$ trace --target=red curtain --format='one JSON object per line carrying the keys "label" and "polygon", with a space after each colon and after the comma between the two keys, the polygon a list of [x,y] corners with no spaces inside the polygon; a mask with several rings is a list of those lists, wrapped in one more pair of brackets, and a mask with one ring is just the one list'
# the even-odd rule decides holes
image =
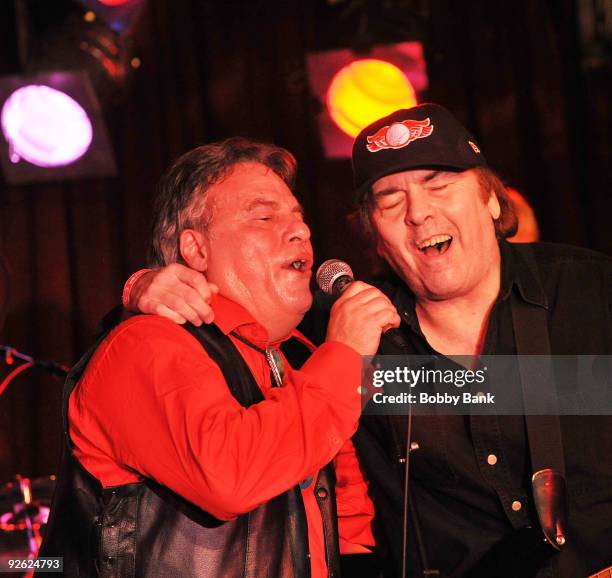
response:
{"label": "red curtain", "polygon": [[[118,178],[0,188],[0,252],[10,275],[10,302],[0,332],[0,341],[37,357],[72,364],[91,344],[99,318],[119,301],[122,282],[145,262],[151,199],[161,172],[177,156],[193,146],[237,134],[272,141],[293,151],[301,165],[298,190],[312,228],[317,258],[345,257],[361,275],[370,267],[345,218],[352,206],[350,162],[324,160],[314,117],[318,108],[308,91],[304,54],[309,50],[335,47],[355,34],[354,22],[344,12],[347,2],[333,6],[324,0],[308,3],[292,0],[238,2],[154,0],[136,30],[136,47],[143,64],[121,96],[104,105],[120,172]],[[609,224],[610,106],[611,65],[609,52],[598,62],[585,63],[580,51],[574,3],[521,0],[510,2],[434,0],[406,4],[405,19],[425,44],[430,82],[429,99],[447,105],[475,132],[491,165],[532,201],[545,239],[584,245],[609,253],[612,246]],[[59,457],[61,434],[60,407],[62,383],[32,369],[16,378],[0,400],[0,483],[16,473],[37,476],[54,472]],[[18,71],[14,33],[10,33],[12,15],[8,12],[2,16],[0,74]],[[378,41],[412,39],[393,28],[386,37],[383,25],[374,28]],[[32,2],[31,10],[44,10],[44,2]],[[9,290],[6,279],[1,280],[3,294]],[[421,7],[420,15],[414,16],[414,5]]]}

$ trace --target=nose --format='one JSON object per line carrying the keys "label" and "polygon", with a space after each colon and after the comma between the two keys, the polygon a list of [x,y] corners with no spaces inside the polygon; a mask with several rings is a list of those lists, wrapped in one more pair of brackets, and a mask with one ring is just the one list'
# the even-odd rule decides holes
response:
{"label": "nose", "polygon": [[432,216],[432,206],[429,197],[425,191],[414,189],[407,193],[407,205],[405,217],[406,224],[419,225],[423,224],[428,218]]}
{"label": "nose", "polygon": [[311,234],[308,225],[303,221],[301,217],[296,216],[292,216],[289,221],[286,231],[286,239],[290,242],[296,242],[309,241]]}

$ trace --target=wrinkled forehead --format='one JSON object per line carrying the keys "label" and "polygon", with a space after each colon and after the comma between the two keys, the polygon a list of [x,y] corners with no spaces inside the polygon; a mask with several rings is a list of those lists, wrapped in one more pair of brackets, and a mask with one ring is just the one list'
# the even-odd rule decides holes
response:
{"label": "wrinkled forehead", "polygon": [[259,163],[251,162],[237,164],[221,179],[212,185],[206,192],[205,196],[206,210],[215,213],[220,211],[234,213],[243,212],[252,212],[256,210],[286,210],[302,212],[302,207],[285,181],[271,168]]}

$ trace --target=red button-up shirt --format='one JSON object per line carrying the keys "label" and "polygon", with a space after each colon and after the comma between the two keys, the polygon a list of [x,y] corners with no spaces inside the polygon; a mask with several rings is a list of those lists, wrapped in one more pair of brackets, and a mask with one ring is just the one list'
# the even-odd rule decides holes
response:
{"label": "red button-up shirt", "polygon": [[[264,355],[230,335],[261,389],[266,400],[245,409],[231,394],[220,370],[193,336],[165,318],[139,315],[121,324],[105,339],[93,357],[69,402],[70,433],[78,460],[106,487],[139,481],[136,471],[162,484],[222,520],[230,520],[253,509],[312,475],[331,460],[356,429],[360,409],[359,388],[362,358],[351,348],[335,341],[323,344],[298,371],[288,367],[283,388],[272,388],[270,370]],[[339,500],[345,497],[348,542],[373,545],[369,528],[372,515],[366,488],[350,443],[341,454],[348,475],[340,475]],[[218,295],[214,301],[215,323],[225,335],[233,330],[260,347],[280,345],[268,342],[267,333],[242,306]],[[306,513],[313,578],[327,577],[322,521],[311,484],[302,490]],[[291,335],[306,341],[296,330]]]}

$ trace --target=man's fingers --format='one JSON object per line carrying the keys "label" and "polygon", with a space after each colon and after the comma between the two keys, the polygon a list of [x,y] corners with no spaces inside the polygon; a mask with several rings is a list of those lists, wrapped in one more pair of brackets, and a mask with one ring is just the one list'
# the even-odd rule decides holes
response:
{"label": "man's fingers", "polygon": [[162,304],[169,309],[173,311],[181,317],[189,321],[193,324],[197,326],[201,325],[202,321],[209,323],[213,319],[214,315],[210,307],[202,301],[200,296],[197,297],[197,305],[191,302],[187,302],[181,295],[166,293],[159,301],[155,300],[156,303]]}
{"label": "man's fingers", "polygon": [[197,326],[206,323],[211,323],[214,319],[214,313],[210,305],[213,296],[219,292],[218,286],[207,282],[205,275],[199,272],[180,264],[175,263],[163,268],[147,273],[134,284],[130,298],[129,309],[145,313],[161,315],[178,323],[184,323],[188,321]]}
{"label": "man's fingers", "polygon": [[338,300],[337,303],[341,306],[343,302],[350,302],[351,306],[362,305],[366,305],[374,301],[378,300],[392,308],[392,304],[389,298],[376,288],[361,282],[354,282],[360,284],[360,287],[356,287],[353,291],[351,286],[345,292]]}
{"label": "man's fingers", "polygon": [[194,289],[207,303],[214,294],[218,293],[218,288],[215,284],[207,282],[205,275],[201,272],[190,269],[180,265],[179,268],[171,269],[170,271],[178,280],[184,284],[183,287],[187,286]]}
{"label": "man's fingers", "polygon": [[367,315],[369,316],[369,322],[376,326],[381,328],[383,332],[388,329],[399,326],[401,320],[394,306],[389,301],[382,299],[368,301]]}
{"label": "man's fingers", "polygon": [[208,282],[204,274],[199,273],[193,280],[190,284],[206,303],[210,302],[213,296],[219,292],[218,286],[213,283]]}
{"label": "man's fingers", "polygon": [[386,310],[381,312],[379,322],[382,328],[383,333],[391,329],[398,328],[401,322],[401,318],[400,317],[395,310],[391,311]]}
{"label": "man's fingers", "polygon": [[327,339],[345,343],[363,355],[373,355],[377,350],[383,329],[398,326],[400,319],[395,308],[387,296],[374,287],[361,282],[355,282],[347,290],[333,305],[328,326]]}
{"label": "man's fingers", "polygon": [[399,315],[395,314],[391,314],[390,317],[389,321],[385,324],[383,326],[383,330],[382,328],[383,333],[384,333],[391,329],[397,328],[399,327],[401,323],[401,319]]}
{"label": "man's fingers", "polygon": [[160,269],[160,273],[175,277],[180,279],[186,281],[192,276],[198,275],[199,272],[184,265],[179,263],[172,263]]}
{"label": "man's fingers", "polygon": [[353,281],[346,287],[342,294],[340,298],[349,298],[354,297],[363,291],[367,291],[373,288],[372,286],[361,281]]}
{"label": "man's fingers", "polygon": [[[218,287],[214,284],[209,284],[203,274],[179,264],[172,264],[165,268],[157,271],[142,283],[136,302],[136,308],[143,313],[160,314],[181,324],[188,320],[198,327],[202,322],[211,323],[215,317],[210,305],[213,296],[218,293]],[[169,311],[175,313],[170,315]]]}
{"label": "man's fingers", "polygon": [[[198,318],[206,323],[210,323],[215,316],[209,304],[212,297],[212,291],[209,298],[205,299],[199,291],[192,287],[184,284],[173,288],[173,293],[166,293],[160,296],[159,300],[164,302],[168,307],[173,308],[184,316],[187,307],[194,311]],[[190,321],[194,322],[189,316]]]}
{"label": "man's fingers", "polygon": [[155,314],[166,318],[178,324],[182,324],[186,323],[187,319],[181,315],[170,309],[166,306],[160,303],[157,303],[151,307],[151,312]]}

